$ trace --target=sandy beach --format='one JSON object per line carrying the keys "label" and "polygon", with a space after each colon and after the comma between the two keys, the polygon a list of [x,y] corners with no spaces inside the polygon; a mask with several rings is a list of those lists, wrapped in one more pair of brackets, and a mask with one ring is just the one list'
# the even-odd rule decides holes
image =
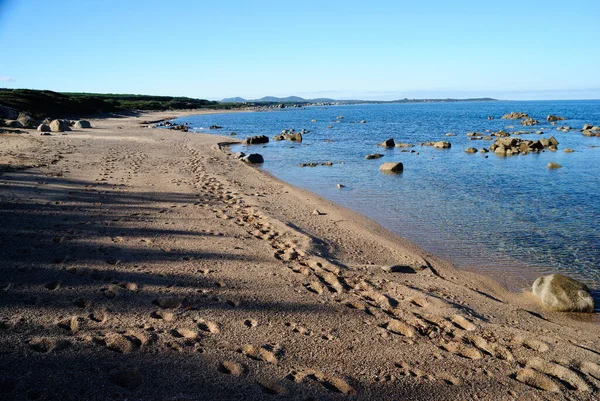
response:
{"label": "sandy beach", "polygon": [[152,128],[146,123],[199,112],[188,111],[89,120],[93,127],[45,136],[34,130],[0,133],[0,400],[205,400],[272,399],[325,400],[352,399],[415,400],[597,400],[600,395],[600,332],[593,316],[550,312],[542,308],[530,293],[513,294],[487,277],[460,270],[360,215],[274,177],[236,159],[225,145],[234,138]]}

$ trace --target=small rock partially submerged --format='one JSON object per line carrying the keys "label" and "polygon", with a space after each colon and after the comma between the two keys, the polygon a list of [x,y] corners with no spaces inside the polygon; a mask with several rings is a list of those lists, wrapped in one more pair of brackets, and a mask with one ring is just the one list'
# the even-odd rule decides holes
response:
{"label": "small rock partially submerged", "polygon": [[547,166],[550,169],[557,169],[562,168],[562,165],[559,164],[554,162],[549,162]]}
{"label": "small rock partially submerged", "polygon": [[383,172],[394,173],[402,173],[403,171],[403,164],[400,162],[387,162],[389,163],[384,163],[380,165],[379,170]]}
{"label": "small rock partially submerged", "polygon": [[390,138],[385,141],[377,144],[379,146],[390,148],[391,148],[395,147],[395,143],[393,139],[394,138]]}
{"label": "small rock partially submerged", "polygon": [[582,312],[593,313],[595,308],[594,301],[590,293],[589,289],[586,285],[566,276],[558,274],[554,274],[537,278],[532,286],[533,294],[540,299],[542,305],[550,309],[561,312]]}
{"label": "small rock partially submerged", "polygon": [[554,115],[548,115],[546,119],[549,122],[554,122],[563,120],[567,120],[567,118]]}
{"label": "small rock partially submerged", "polygon": [[264,160],[262,155],[255,153],[254,154],[250,154],[242,157],[243,158],[239,159],[249,164],[259,164],[264,163]]}
{"label": "small rock partially submerged", "polygon": [[370,154],[366,156],[365,155],[365,159],[370,160],[374,159],[378,159],[384,156],[383,154]]}

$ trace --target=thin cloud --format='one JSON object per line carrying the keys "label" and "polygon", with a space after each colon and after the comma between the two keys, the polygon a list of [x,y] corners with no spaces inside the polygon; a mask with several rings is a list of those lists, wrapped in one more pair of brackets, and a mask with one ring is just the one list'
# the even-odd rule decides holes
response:
{"label": "thin cloud", "polygon": [[14,81],[11,77],[5,76],[0,76],[0,82],[10,82]]}

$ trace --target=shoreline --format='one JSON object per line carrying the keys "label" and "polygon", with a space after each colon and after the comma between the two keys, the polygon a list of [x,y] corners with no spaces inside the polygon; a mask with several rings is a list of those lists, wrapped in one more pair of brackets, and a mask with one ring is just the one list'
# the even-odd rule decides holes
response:
{"label": "shoreline", "polygon": [[[14,160],[35,159],[37,167],[0,174],[0,203],[2,207],[0,299],[2,327],[0,378],[14,384],[10,398],[23,400],[30,391],[40,391],[45,398],[102,399],[111,393],[132,399],[162,399],[181,394],[190,399],[212,395],[227,399],[264,399],[266,394],[286,394],[293,398],[474,399],[594,399],[600,387],[600,378],[588,372],[600,363],[596,316],[553,313],[540,308],[530,294],[513,294],[486,276],[458,269],[362,215],[235,160],[221,144],[233,141],[228,137],[139,127],[140,117],[92,120],[93,129],[41,136],[37,133],[0,135],[5,157]],[[150,113],[144,119],[157,119],[174,113]],[[35,372],[35,380],[24,380],[26,368]],[[71,394],[67,381],[77,387]]]}

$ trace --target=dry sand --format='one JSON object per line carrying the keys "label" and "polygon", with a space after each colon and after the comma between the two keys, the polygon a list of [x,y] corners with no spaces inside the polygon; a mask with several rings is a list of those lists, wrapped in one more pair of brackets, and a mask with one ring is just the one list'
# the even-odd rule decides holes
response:
{"label": "dry sand", "polygon": [[231,138],[147,128],[139,122],[167,117],[163,112],[135,117],[92,120],[93,129],[42,136],[35,130],[0,135],[0,400],[202,400],[235,399],[545,400],[598,400],[600,383],[600,329],[582,317],[543,311],[529,294],[511,294],[487,278],[456,269],[360,215],[283,182],[237,160],[218,144]]}

